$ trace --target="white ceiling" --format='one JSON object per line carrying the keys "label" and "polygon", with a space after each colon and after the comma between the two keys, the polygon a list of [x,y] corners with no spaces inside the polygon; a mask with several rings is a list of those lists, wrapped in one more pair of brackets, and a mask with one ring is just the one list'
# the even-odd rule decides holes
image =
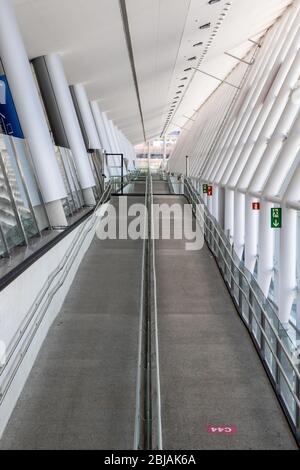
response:
{"label": "white ceiling", "polygon": [[[159,136],[164,128],[169,110],[177,91],[182,90],[177,108],[167,131],[175,130],[176,125],[183,126],[190,122],[185,116],[192,116],[194,112],[213,91],[220,82],[194,71],[184,72],[191,64],[223,79],[238,62],[223,54],[226,50],[242,58],[253,46],[248,39],[257,37],[270,26],[292,0],[222,0],[210,6],[207,0],[126,0],[127,10],[140,98],[147,139]],[[32,58],[52,52],[61,53],[69,84],[85,83],[90,99],[99,100],[100,106],[134,144],[144,141],[143,129],[118,0],[13,0],[29,56]],[[202,54],[220,17],[224,13],[220,27],[203,61],[199,63]],[[211,28],[201,31],[198,26],[211,21]],[[196,61],[188,62],[188,57],[197,56]],[[192,47],[198,41],[203,42],[203,46]],[[187,80],[181,81],[187,75]],[[178,88],[183,83],[183,88]]]}

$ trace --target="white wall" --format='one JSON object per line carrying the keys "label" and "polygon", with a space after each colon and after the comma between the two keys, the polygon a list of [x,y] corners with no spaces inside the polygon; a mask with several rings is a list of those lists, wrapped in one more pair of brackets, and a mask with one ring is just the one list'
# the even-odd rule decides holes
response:
{"label": "white wall", "polygon": [[[48,307],[43,302],[32,322],[28,320],[34,301],[38,296],[48,278],[58,266],[66,255],[67,251],[84,226],[91,223],[90,217],[61,241],[28,269],[0,293],[0,341],[4,342],[8,352],[12,350],[11,346],[16,343],[18,337],[22,338],[11,358],[7,361],[6,365],[0,372],[0,389],[2,394],[7,388],[7,392],[2,400],[0,399],[0,439],[22,390],[49,329],[59,313],[65,298],[70,288],[80,264],[92,241],[95,231],[95,226],[92,226],[92,230],[86,235],[80,249],[68,274],[63,285],[58,289]],[[26,350],[31,331],[34,331],[38,318],[42,318],[41,324],[35,333],[28,349],[22,358],[21,353]],[[64,273],[62,270],[54,280],[50,290],[56,286]],[[28,326],[23,338],[19,333],[28,321]],[[46,312],[44,316],[42,311]]]}

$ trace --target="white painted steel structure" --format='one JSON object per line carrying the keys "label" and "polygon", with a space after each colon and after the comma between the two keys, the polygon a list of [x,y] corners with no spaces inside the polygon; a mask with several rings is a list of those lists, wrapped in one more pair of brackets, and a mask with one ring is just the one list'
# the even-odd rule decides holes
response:
{"label": "white painted steel structure", "polygon": [[[213,196],[204,198],[209,210],[223,226],[237,254],[251,273],[257,275],[260,286],[265,296],[270,296],[279,307],[279,318],[283,324],[288,324],[292,317],[299,329],[300,321],[298,284],[300,274],[298,261],[300,257],[299,243],[300,175],[300,90],[300,3],[296,0],[259,41],[245,57],[249,63],[254,56],[255,62],[250,66],[241,61],[219,87],[192,117],[196,121],[186,130],[182,130],[180,139],[170,159],[169,168],[171,172],[184,173],[186,156],[190,158],[190,176],[197,177],[200,181],[213,186]],[[271,208],[282,208],[282,228],[271,228]],[[239,91],[228,83],[238,86]]]}

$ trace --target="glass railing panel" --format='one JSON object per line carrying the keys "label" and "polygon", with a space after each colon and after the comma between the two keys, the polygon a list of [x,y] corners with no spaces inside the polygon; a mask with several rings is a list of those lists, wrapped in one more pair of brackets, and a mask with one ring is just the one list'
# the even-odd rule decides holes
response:
{"label": "glass railing panel", "polygon": [[3,176],[2,171],[0,167],[0,221],[3,235],[5,239],[7,246],[9,250],[25,242],[25,240],[22,232],[16,218],[5,182]]}
{"label": "glass railing panel", "polygon": [[294,423],[295,425],[296,423],[296,403],[292,393],[289,387],[286,379],[284,375],[280,372],[279,374],[280,388],[280,394],[285,404]]}
{"label": "glass railing panel", "polygon": [[261,330],[260,326],[262,325],[262,313],[260,305],[255,296],[252,295],[251,302],[253,315],[252,313],[252,331],[258,344],[261,346],[261,339],[262,337]]}
{"label": "glass railing panel", "polygon": [[67,196],[66,200],[64,201],[63,206],[64,207],[66,216],[68,217],[71,215],[73,215],[76,210],[76,207],[75,202],[72,196],[72,191],[68,177],[64,161],[62,154],[62,149],[59,147],[55,147],[56,156],[58,164],[63,181],[66,190]]}
{"label": "glass railing panel", "polygon": [[[169,184],[171,187],[175,195],[184,195],[185,193],[185,185],[181,178],[174,177],[170,176],[168,179]],[[188,196],[188,192],[186,195]]]}
{"label": "glass railing panel", "polygon": [[4,173],[4,166],[0,166],[0,221],[2,232],[4,238],[8,249],[10,250],[16,246],[24,243],[25,239],[19,223],[17,219],[16,214],[11,196],[6,180],[6,176]]}
{"label": "glass railing panel", "polygon": [[32,213],[28,204],[25,197],[22,186],[17,174],[14,171],[10,159],[8,155],[2,154],[4,163],[6,168],[7,175],[11,189],[18,213],[19,213],[22,225],[28,237],[30,238],[38,234],[38,228]]}
{"label": "glass railing panel", "polygon": [[2,233],[1,232],[1,227],[0,230],[0,258],[3,257],[5,257],[7,254],[6,248]]}
{"label": "glass railing panel", "polygon": [[[239,305],[239,310],[256,342],[261,356],[273,377],[277,392],[281,397],[288,413],[295,425],[299,428],[299,412],[295,396],[299,395],[299,352],[297,348],[297,344],[290,335],[290,331],[281,324],[278,317],[278,308],[270,299],[266,299],[256,280],[248,270],[244,267],[243,263],[232,249],[229,241],[218,223],[208,212],[206,207],[206,236],[208,244],[212,243],[208,232],[218,233],[217,237],[218,247],[216,251],[216,258],[226,283],[229,284],[228,271],[228,261],[231,261],[231,292],[235,300]],[[233,279],[240,282],[237,288],[233,285]]]}
{"label": "glass railing panel", "polygon": [[41,231],[49,227],[49,222],[41,192],[39,187],[37,178],[29,147],[25,140],[20,138],[10,137],[11,144],[14,151],[14,156],[16,159],[23,184],[30,202],[31,208],[38,226]]}
{"label": "glass railing panel", "polygon": [[294,344],[290,337],[289,336],[287,330],[278,322],[279,323],[278,330],[278,335],[285,350],[286,354],[290,359],[290,361],[294,361],[297,356],[299,352],[297,348],[297,344]]}
{"label": "glass railing panel", "polygon": [[70,202],[69,198],[66,198],[62,200],[63,207],[65,214],[67,218],[72,216],[74,213],[74,212],[71,205],[70,206]]}
{"label": "glass railing panel", "polygon": [[240,302],[240,272],[238,268],[239,264],[239,260],[234,252],[232,252],[232,262],[231,260],[233,275],[232,288],[234,297],[238,305],[241,307]]}
{"label": "glass railing panel", "polygon": [[218,252],[219,248],[218,243],[218,236],[217,232],[214,227],[212,227],[213,233],[212,240],[212,244],[210,248],[212,249],[213,253],[216,258],[218,257]]}
{"label": "glass railing panel", "polygon": [[250,290],[249,285],[245,277],[244,276],[240,276],[240,284],[244,293],[246,294],[242,295],[241,296],[241,302],[240,309],[243,317],[249,326],[250,318],[250,313],[249,302]]}
{"label": "glass railing panel", "polygon": [[265,349],[264,353],[265,357],[265,360],[274,379],[275,381],[276,379],[276,370],[277,372],[276,361],[274,355],[275,353],[276,355],[276,343],[277,345],[276,337],[271,327],[267,322],[265,326],[264,330],[269,343],[270,343],[270,347],[266,341],[265,344]]}
{"label": "glass railing panel", "polygon": [[0,147],[1,155],[5,170],[7,180],[6,182],[7,188],[11,194],[10,195],[14,202],[22,227],[25,232],[27,237],[30,238],[39,234],[39,230],[33,209],[28,186],[25,180],[25,174],[23,170],[22,163],[26,158],[23,140],[3,135],[0,137]]}
{"label": "glass railing panel", "polygon": [[226,268],[225,273],[225,279],[229,287],[231,287],[231,272],[232,268],[231,261],[231,257],[230,252],[227,251],[227,249],[225,249]]}
{"label": "glass railing panel", "polygon": [[224,245],[220,240],[219,251],[219,266],[224,276],[225,274],[226,267],[225,258],[225,249]]}
{"label": "glass railing panel", "polygon": [[81,209],[84,205],[84,201],[82,192],[81,187],[79,182],[79,178],[74,160],[71,150],[61,148],[61,153],[67,178],[68,178],[68,182],[70,190],[69,198],[73,201],[73,203],[75,210]]}

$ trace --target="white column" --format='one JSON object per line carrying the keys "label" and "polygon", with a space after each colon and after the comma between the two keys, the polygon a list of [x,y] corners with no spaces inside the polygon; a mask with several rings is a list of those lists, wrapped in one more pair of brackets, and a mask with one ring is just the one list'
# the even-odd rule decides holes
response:
{"label": "white column", "polygon": [[[237,189],[247,189],[250,183],[252,177],[265,151],[271,137],[289,99],[291,90],[295,85],[298,79],[300,72],[300,54],[299,50],[300,40],[300,32],[299,30],[288,53],[285,61],[282,65],[265,102],[259,117],[249,138],[250,142],[247,143],[243,151],[244,156],[246,160],[250,147],[252,150],[237,183],[236,179],[239,170],[238,167],[241,162],[241,157],[229,181],[229,185],[236,185]],[[235,246],[243,245],[245,241],[244,236],[245,228],[235,225]],[[239,201],[244,197],[238,191],[235,196],[235,206],[234,211],[238,210],[239,214],[236,220],[243,219],[244,215],[240,213],[247,208],[238,209]],[[251,223],[256,223],[258,219],[250,216],[246,217],[246,224],[252,219]],[[288,119],[291,123],[292,116],[296,117],[291,108]],[[260,135],[256,132],[261,129]],[[253,148],[251,142],[255,142]],[[300,18],[298,13],[298,23]],[[249,247],[246,247],[247,252]]]}
{"label": "white column", "polygon": [[227,138],[223,141],[223,145],[221,146],[213,166],[206,176],[215,182],[219,182],[234,149],[238,142],[245,124],[251,110],[250,106],[256,86],[262,78],[265,68],[264,62],[271,53],[272,47],[272,42],[277,40],[282,31],[284,25],[279,23],[273,27],[271,31],[267,36],[256,62],[252,69],[244,86],[247,91],[245,95],[242,94],[236,105],[238,113],[230,132]]}
{"label": "white column", "polygon": [[[261,94],[269,79],[269,76],[274,66],[279,66],[287,54],[286,50],[290,45],[299,27],[294,17],[292,28],[290,28],[290,24],[286,25],[282,34],[275,43],[271,52],[263,68],[263,75],[253,88],[252,98],[239,127],[239,138],[235,145],[228,154],[226,166],[221,178],[221,183],[230,187],[237,183],[237,179],[240,175],[240,173],[254,144],[254,139],[257,138],[257,131],[262,124],[264,118],[266,117],[263,111],[266,105],[268,113],[273,99],[273,93],[269,94],[270,99],[263,103],[261,101]],[[273,84],[272,89],[278,88],[278,83],[281,84],[282,76],[279,72]],[[229,205],[232,200],[231,212],[234,212],[234,199],[230,197]],[[240,204],[240,216],[245,217],[242,213],[242,207]],[[238,196],[235,201],[240,201],[242,196]],[[244,240],[235,240],[239,245]],[[229,179],[231,175],[235,176],[233,180]],[[234,234],[235,225],[232,233]],[[250,132],[254,129],[253,134]],[[230,193],[226,192],[226,196]],[[260,120],[261,115],[263,119]]]}
{"label": "white column", "polygon": [[62,204],[60,200],[66,197],[66,192],[55,154],[49,131],[34,80],[25,48],[13,10],[8,0],[0,0],[0,54],[12,93],[22,128],[29,145],[43,198],[46,204],[47,211],[51,225],[67,225],[67,223]]}
{"label": "white column", "polygon": [[299,128],[300,130],[300,117],[299,113],[300,105],[300,92],[299,83],[292,92],[290,98],[274,131],[273,135],[259,164],[252,178],[249,188],[249,192],[258,192],[262,191],[269,175],[277,160],[283,147],[287,144],[286,138],[290,139],[290,134],[288,137],[288,134],[297,116],[298,126],[294,132],[296,136]]}
{"label": "white column", "polygon": [[234,212],[232,208],[233,208],[234,200],[234,192],[226,188],[225,191],[225,223],[224,227],[226,234],[228,233],[230,239],[232,240],[232,237],[234,229]]}
{"label": "white column", "polygon": [[[293,174],[285,192],[282,203],[282,228],[280,234],[279,283],[279,317],[282,323],[288,323],[290,318],[291,308],[296,297],[297,279],[297,220],[298,216],[297,211],[289,207],[289,203],[298,203],[300,199],[300,162]],[[298,140],[299,147],[300,149],[300,140]]]}
{"label": "white column", "polygon": [[[284,182],[298,155],[300,147],[300,112],[295,122],[287,140],[283,146],[267,182],[263,192],[263,197],[266,199],[263,203],[261,213],[260,224],[259,255],[259,283],[266,289],[269,284],[270,279],[270,266],[273,262],[274,245],[272,229],[270,229],[270,212],[272,205],[267,200],[271,197],[279,194]],[[273,250],[273,252],[270,251],[270,245]]]}
{"label": "white column", "polygon": [[88,137],[89,143],[89,149],[95,150],[97,149],[101,149],[101,145],[95,123],[91,109],[86,90],[83,84],[74,84],[74,90],[77,100],[84,126]]}
{"label": "white column", "polygon": [[[289,322],[292,306],[296,296],[297,280],[296,276],[297,258],[297,240],[296,236],[297,232],[297,211],[284,206],[287,199],[285,199],[283,205],[282,215],[283,219],[283,225],[280,234],[279,274],[279,318],[282,323],[286,324]],[[294,182],[298,188],[298,200],[300,196],[299,185],[300,171],[300,167],[295,175]],[[289,189],[287,193],[287,198],[289,197]]]}
{"label": "white column", "polygon": [[246,193],[245,202],[245,266],[253,275],[254,271],[258,252],[258,230],[259,224],[260,210],[253,210],[252,203],[256,202],[260,203],[260,198],[255,198]]}
{"label": "white column", "polygon": [[293,25],[292,30],[297,32],[289,49],[287,44],[292,33],[290,32],[289,37],[284,44],[282,48],[282,52],[277,59],[281,65],[264,102],[262,108],[259,103],[257,108],[261,108],[258,116],[254,121],[249,120],[246,127],[245,132],[248,137],[240,153],[236,155],[237,162],[227,182],[228,186],[235,186],[239,179],[243,170],[247,165],[250,160],[250,166],[255,165],[254,150],[256,143],[260,146],[262,138],[267,140],[271,135],[287,102],[290,90],[297,80],[299,76],[300,62],[300,53],[295,68],[293,65],[300,46],[300,13],[298,13]]}
{"label": "white column", "polygon": [[110,144],[108,139],[104,122],[100,108],[98,102],[94,101],[90,103],[98,133],[99,137],[101,141],[101,148],[107,152],[111,151],[110,150]]}
{"label": "white column", "polygon": [[109,123],[109,121],[105,112],[102,113],[103,120],[110,145],[110,153],[115,153],[115,146],[114,141],[112,135],[111,127]]}
{"label": "white column", "polygon": [[234,244],[235,250],[239,258],[241,259],[243,254],[244,248],[244,238],[245,216],[245,195],[239,192],[235,192],[233,198],[234,196]]}
{"label": "white column", "polygon": [[[211,196],[207,198],[207,206],[210,213],[212,213],[213,207],[213,203],[212,196]],[[214,191],[214,186],[213,188],[213,193]]]}
{"label": "white column", "polygon": [[268,295],[272,278],[274,265],[274,229],[271,228],[271,209],[275,205],[263,199],[260,214],[259,224],[258,247],[258,282],[266,298]]}
{"label": "white column", "polygon": [[124,141],[120,131],[118,127],[115,126],[116,134],[117,134],[117,138],[119,143],[119,146],[122,154],[123,152],[125,157],[126,150],[124,145]]}
{"label": "white column", "polygon": [[166,135],[164,135],[163,146],[163,170],[167,169],[166,168],[167,152],[167,139]]}
{"label": "white column", "polygon": [[[115,127],[113,123],[113,121],[109,120],[109,126],[110,124],[112,138],[114,143],[115,153],[121,153],[120,151],[119,144],[117,139]],[[117,159],[118,161],[118,158]]]}
{"label": "white column", "polygon": [[212,214],[219,222],[219,186],[215,184],[212,199]]}
{"label": "white column", "polygon": [[56,54],[51,54],[45,57],[45,58],[52,84],[68,140],[77,168],[80,184],[83,191],[85,202],[88,205],[95,205],[95,200],[92,188],[95,186],[95,182],[90,163],[88,157],[78,120],[68,84],[60,57]]}
{"label": "white column", "polygon": [[[127,159],[127,154],[126,147],[124,143],[123,137],[119,129],[115,125],[115,131],[117,140],[119,144],[120,153],[122,153],[125,160],[126,157]],[[127,170],[125,164],[125,162],[123,162],[124,166],[123,167],[123,173],[125,177],[127,174]]]}
{"label": "white column", "polygon": [[[103,112],[102,115],[103,121],[108,139],[110,144],[110,151],[106,153],[118,153],[115,142],[114,137],[112,132],[112,128],[110,123],[105,112]],[[110,168],[110,166],[116,167],[119,163],[117,159],[117,157],[109,156],[108,159],[108,169],[112,177],[113,176],[119,176],[119,172],[117,168]]]}
{"label": "white column", "polygon": [[[237,186],[241,189],[247,189],[256,170],[268,145],[273,143],[268,139],[273,139],[274,133],[275,136],[282,135],[288,131],[298,111],[300,93],[292,92],[295,87],[298,88],[299,84],[297,84],[300,74],[300,52],[299,48],[300,44],[300,32],[299,30],[297,42],[297,49],[298,51],[293,61],[279,94],[267,119],[259,137],[256,141],[254,148],[240,177]],[[279,125],[280,127],[275,127]]]}

